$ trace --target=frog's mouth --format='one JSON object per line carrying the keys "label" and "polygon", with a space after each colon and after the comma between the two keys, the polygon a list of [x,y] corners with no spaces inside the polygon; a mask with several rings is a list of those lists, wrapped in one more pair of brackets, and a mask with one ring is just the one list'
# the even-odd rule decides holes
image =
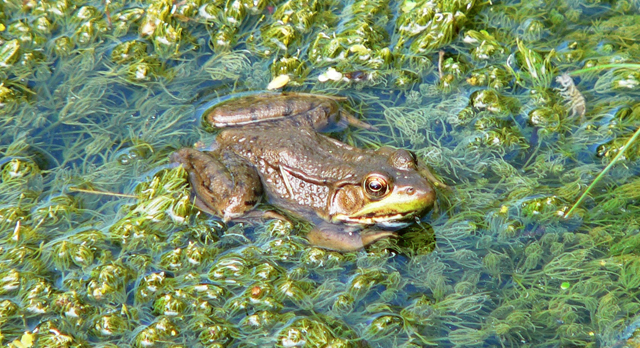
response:
{"label": "frog's mouth", "polygon": [[387,228],[400,228],[406,226],[416,217],[422,215],[431,205],[434,199],[416,199],[416,197],[402,195],[400,196],[394,196],[378,201],[369,201],[358,210],[350,214],[337,214],[333,216],[333,220],[349,224],[370,225],[376,225]]}
{"label": "frog's mouth", "polygon": [[400,228],[409,224],[414,216],[418,215],[414,212],[406,212],[408,213],[385,214],[386,215],[374,214],[359,216],[336,216],[335,219],[347,224],[370,225],[377,225],[390,228]]}

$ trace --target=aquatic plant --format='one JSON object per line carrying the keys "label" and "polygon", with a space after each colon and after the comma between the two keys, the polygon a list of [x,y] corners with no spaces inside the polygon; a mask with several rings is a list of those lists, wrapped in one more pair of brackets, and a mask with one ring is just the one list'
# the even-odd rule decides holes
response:
{"label": "aquatic plant", "polygon": [[[463,1],[186,1],[150,0],[141,2],[109,1],[9,1],[0,5],[0,345],[17,347],[280,346],[370,346],[374,347],[481,346],[637,346],[639,212],[638,202],[638,70],[637,58],[638,6],[633,1],[485,2]],[[395,238],[358,252],[342,254],[309,246],[303,237],[311,226],[296,219],[223,223],[193,208],[185,171],[166,162],[172,150],[197,143],[207,147],[213,137],[200,123],[198,112],[228,95],[262,90],[280,74],[290,78],[282,90],[341,95],[341,105],[378,129],[351,129],[330,135],[355,146],[371,148],[388,145],[412,150],[449,188],[438,186],[438,208]]]}

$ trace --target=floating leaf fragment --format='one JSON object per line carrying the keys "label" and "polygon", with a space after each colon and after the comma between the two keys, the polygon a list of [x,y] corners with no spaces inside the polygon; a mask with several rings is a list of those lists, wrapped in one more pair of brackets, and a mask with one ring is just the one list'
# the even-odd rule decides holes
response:
{"label": "floating leaf fragment", "polygon": [[29,332],[25,332],[22,336],[20,340],[21,341],[15,340],[11,343],[11,346],[19,348],[28,348],[33,346],[34,339],[33,338],[33,334]]}
{"label": "floating leaf fragment", "polygon": [[267,89],[270,90],[278,89],[284,87],[290,80],[290,78],[288,74],[283,74],[276,77],[268,84]]}
{"label": "floating leaf fragment", "polygon": [[318,79],[321,82],[325,82],[330,80],[335,81],[339,81],[343,78],[343,74],[339,72],[332,67],[331,67],[324,73],[319,76]]}
{"label": "floating leaf fragment", "polygon": [[405,1],[401,7],[402,12],[404,13],[408,13],[412,11],[417,5],[417,3],[413,1]]}

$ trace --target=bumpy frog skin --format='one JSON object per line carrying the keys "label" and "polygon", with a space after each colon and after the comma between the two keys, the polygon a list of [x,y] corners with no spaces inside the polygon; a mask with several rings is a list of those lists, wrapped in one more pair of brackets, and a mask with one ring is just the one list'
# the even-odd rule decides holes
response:
{"label": "bumpy frog skin", "polygon": [[265,195],[269,203],[314,222],[316,226],[307,237],[311,244],[329,249],[342,251],[357,250],[379,239],[395,235],[393,230],[406,225],[430,209],[435,199],[435,193],[427,179],[432,177],[425,168],[418,168],[415,157],[406,150],[383,147],[375,151],[355,148],[319,133],[323,131],[343,128],[348,124],[367,127],[340,108],[336,100],[326,96],[291,94],[262,94],[230,100],[205,113],[205,122],[222,129],[218,135],[212,151],[204,152],[185,147],[172,154],[172,160],[183,165],[189,174],[189,179],[196,196],[195,204],[201,209],[228,221],[246,215]]}

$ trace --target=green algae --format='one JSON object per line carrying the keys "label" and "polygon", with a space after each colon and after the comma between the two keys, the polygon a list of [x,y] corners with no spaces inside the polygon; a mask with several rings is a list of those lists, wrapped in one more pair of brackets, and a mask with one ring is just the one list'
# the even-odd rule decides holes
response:
{"label": "green algae", "polygon": [[[246,347],[250,346],[369,347],[449,347],[632,346],[637,343],[638,288],[640,284],[638,186],[638,44],[638,4],[632,1],[534,1],[530,2],[346,1],[89,1],[5,1],[0,8],[0,345],[61,347]],[[310,247],[303,237],[309,225],[298,221],[239,222],[227,225],[193,208],[184,170],[168,166],[168,155],[177,148],[213,139],[200,124],[198,109],[229,94],[263,90],[272,78],[285,73],[292,78],[283,90],[332,94],[348,97],[342,105],[380,130],[350,129],[335,136],[354,145],[372,148],[387,144],[412,150],[452,189],[441,188],[436,210],[397,239],[385,240],[362,252],[343,254]],[[333,67],[342,77],[323,82],[317,79]]]}

